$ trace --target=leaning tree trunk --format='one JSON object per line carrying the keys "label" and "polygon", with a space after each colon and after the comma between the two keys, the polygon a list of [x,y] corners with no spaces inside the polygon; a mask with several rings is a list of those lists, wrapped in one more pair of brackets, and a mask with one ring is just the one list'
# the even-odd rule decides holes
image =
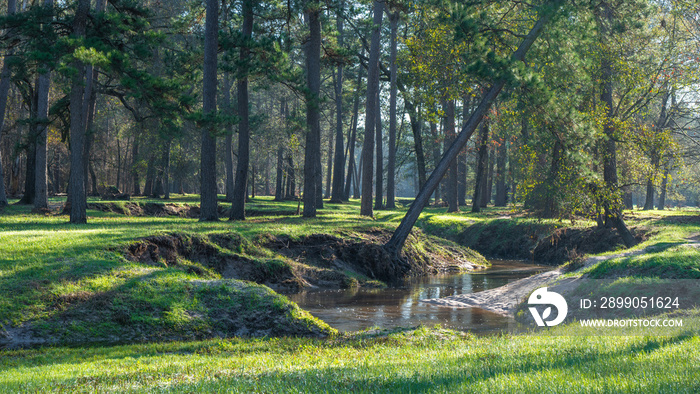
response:
{"label": "leaning tree trunk", "polygon": [[[216,140],[213,134],[214,128],[212,123],[213,119],[207,119],[209,121],[202,128],[202,137],[200,157],[200,202],[200,221],[218,221],[216,172]],[[218,11],[219,4],[218,0],[206,0],[205,40],[204,49],[203,84],[203,113],[206,119],[216,115],[217,67],[218,33]]]}
{"label": "leaning tree trunk", "polygon": [[[344,137],[343,132],[343,116],[342,107],[343,65],[339,64],[337,67],[335,87],[336,121],[335,146],[335,153],[333,169],[333,181],[331,197],[331,201],[337,203],[343,201],[344,190],[343,179],[345,170],[344,165],[345,164],[343,141]],[[338,46],[342,48],[343,44],[343,18],[341,15],[344,9],[344,1],[341,1],[339,8],[339,14],[337,18]]]}
{"label": "leaning tree trunk", "polygon": [[[430,197],[456,157],[466,144],[504,86],[506,81],[502,79],[496,82],[487,92],[479,105],[472,114],[469,121],[465,125],[453,143],[446,152],[427,181],[425,187],[421,190],[389,241],[384,246],[385,250],[395,259],[399,259],[401,251],[408,236],[423,209],[429,201]],[[512,61],[523,61],[527,52],[552,16],[553,12],[545,12],[528,34],[512,57]],[[557,9],[562,4],[563,0],[554,0],[550,3]]]}
{"label": "leaning tree trunk", "polygon": [[[70,98],[70,130],[71,152],[71,169],[69,192],[71,201],[70,206],[70,223],[79,224],[87,222],[86,212],[87,204],[85,185],[84,158],[84,146],[86,130],[83,107],[84,103],[84,87],[86,76],[85,64],[77,60],[72,64],[77,71],[73,74]],[[85,37],[88,14],[90,4],[90,0],[79,0],[73,24],[73,36],[79,40]]]}
{"label": "leaning tree trunk", "polygon": [[362,184],[361,207],[360,214],[364,216],[373,216],[372,199],[374,148],[377,100],[379,84],[379,67],[381,28],[383,13],[384,3],[377,0],[375,0],[373,8],[373,22],[369,61],[368,66],[368,84],[366,96],[365,127],[365,132],[362,156]]}
{"label": "leaning tree trunk", "polygon": [[393,209],[396,207],[395,202],[396,186],[395,188],[396,168],[396,140],[397,118],[397,50],[397,35],[399,15],[398,10],[389,15],[391,31],[390,36],[390,95],[389,132],[388,160],[387,165],[387,189],[386,187],[387,198],[386,209]]}
{"label": "leaning tree trunk", "polygon": [[304,166],[303,217],[316,217],[317,211],[319,186],[322,180],[320,168],[320,113],[319,100],[321,82],[320,77],[321,24],[320,19],[320,11],[315,4],[307,4],[310,8],[305,9],[305,16],[308,22],[310,35],[306,47],[306,75],[308,90],[306,114],[307,128]]}

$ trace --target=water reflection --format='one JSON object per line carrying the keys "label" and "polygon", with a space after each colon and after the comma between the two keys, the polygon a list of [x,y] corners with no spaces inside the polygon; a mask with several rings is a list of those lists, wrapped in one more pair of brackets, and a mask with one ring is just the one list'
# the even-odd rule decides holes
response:
{"label": "water reflection", "polygon": [[517,327],[513,319],[477,308],[455,309],[420,303],[421,299],[442,297],[477,292],[501,286],[518,279],[551,269],[546,267],[523,263],[523,261],[493,260],[490,268],[469,273],[440,275],[409,279],[400,284],[384,289],[312,290],[287,296],[300,306],[338,330],[345,331],[355,331],[376,326],[384,328],[403,327],[440,324],[445,327],[479,333],[513,330]]}

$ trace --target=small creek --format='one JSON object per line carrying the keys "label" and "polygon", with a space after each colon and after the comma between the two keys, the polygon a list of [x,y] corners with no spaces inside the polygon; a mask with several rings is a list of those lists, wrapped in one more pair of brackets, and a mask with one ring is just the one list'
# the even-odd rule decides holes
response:
{"label": "small creek", "polygon": [[483,334],[497,332],[516,330],[517,324],[514,319],[477,308],[453,309],[421,303],[421,299],[436,298],[488,290],[534,274],[552,269],[552,267],[540,266],[512,260],[491,260],[491,267],[481,270],[457,274],[446,274],[408,279],[399,284],[382,289],[309,290],[287,296],[301,307],[340,331],[356,331],[372,327],[389,328],[440,324],[444,327]]}

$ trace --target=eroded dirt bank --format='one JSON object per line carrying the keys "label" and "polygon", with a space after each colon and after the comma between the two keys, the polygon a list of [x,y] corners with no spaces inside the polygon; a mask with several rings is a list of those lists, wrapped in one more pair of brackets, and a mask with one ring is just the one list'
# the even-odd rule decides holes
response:
{"label": "eroded dirt bank", "polygon": [[411,235],[404,252],[404,259],[399,261],[392,259],[381,246],[392,234],[382,229],[361,233],[345,234],[341,236],[318,234],[297,238],[285,236],[262,236],[251,242],[235,234],[194,235],[176,234],[147,237],[129,245],[124,253],[127,259],[147,264],[179,267],[191,273],[206,276],[210,275],[251,281],[287,291],[311,287],[330,288],[344,288],[360,286],[375,286],[398,280],[406,276],[433,274],[442,272],[471,270],[487,264],[483,257],[467,248],[462,248],[420,233]]}
{"label": "eroded dirt bank", "polygon": [[[475,223],[456,236],[454,240],[461,245],[471,248],[489,258],[504,258],[530,260],[539,264],[550,265],[558,265],[586,254],[597,254],[624,248],[624,243],[615,229],[609,228],[573,228],[561,227],[551,224],[542,224],[530,222],[519,222],[508,219],[502,219],[483,223]],[[649,229],[641,227],[630,227],[638,242],[646,240],[649,235]]]}

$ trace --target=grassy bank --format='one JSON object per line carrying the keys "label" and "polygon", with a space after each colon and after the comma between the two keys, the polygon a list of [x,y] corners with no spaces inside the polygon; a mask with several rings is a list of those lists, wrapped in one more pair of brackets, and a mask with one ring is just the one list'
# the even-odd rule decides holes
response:
{"label": "grassy bank", "polygon": [[[0,322],[0,344],[11,338],[18,344],[109,342],[199,339],[217,336],[246,335],[330,335],[334,330],[296,307],[284,297],[254,283],[295,289],[318,282],[340,288],[358,286],[380,286],[394,267],[374,266],[363,271],[362,262],[373,257],[361,245],[381,242],[396,224],[398,213],[382,212],[375,219],[359,217],[357,203],[328,205],[316,219],[303,219],[288,212],[296,212],[297,202],[274,203],[269,199],[257,199],[247,206],[257,214],[242,222],[201,223],[195,219],[156,211],[159,216],[133,216],[150,210],[144,208],[164,202],[151,199],[138,199],[128,202],[89,202],[131,209],[110,211],[90,210],[88,225],[66,225],[67,216],[36,214],[27,206],[9,206],[0,213]],[[415,263],[401,272],[430,273],[440,268],[430,260],[452,260],[454,268],[470,262],[486,264],[481,257],[444,240],[424,236],[412,238],[406,251]],[[187,196],[169,201],[176,208],[195,204],[196,197]],[[337,263],[334,253],[344,260]]]}

